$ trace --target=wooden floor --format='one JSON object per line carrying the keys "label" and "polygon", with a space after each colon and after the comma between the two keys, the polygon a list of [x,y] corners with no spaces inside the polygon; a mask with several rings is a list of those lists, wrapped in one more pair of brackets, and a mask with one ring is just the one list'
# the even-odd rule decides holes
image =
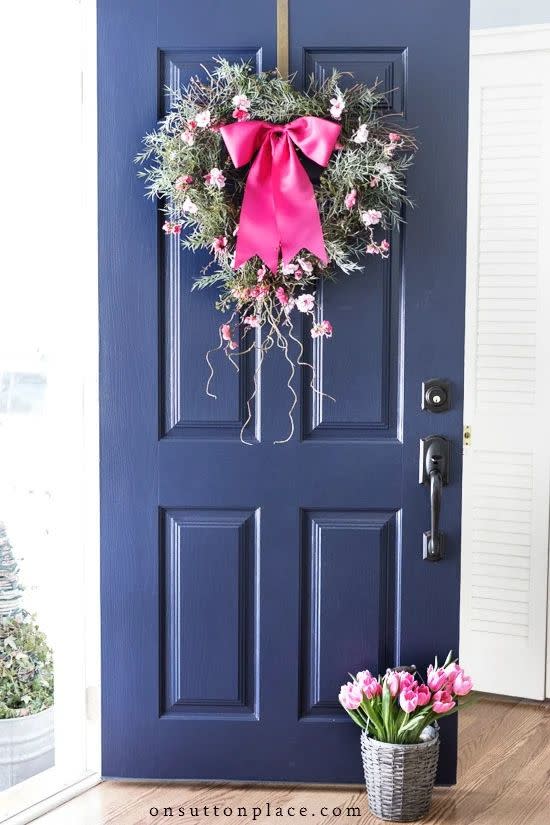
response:
{"label": "wooden floor", "polygon": [[[424,822],[432,825],[550,825],[550,704],[540,705],[482,698],[474,707],[463,710],[460,721],[459,782],[454,788],[436,788],[430,816]],[[36,821],[41,825],[134,825],[144,823],[198,823],[208,825],[252,825],[251,808],[270,802],[273,809],[277,806],[307,807],[310,825],[365,825],[380,822],[368,813],[366,794],[361,789],[293,786],[237,786],[105,782]],[[233,807],[234,816],[205,817],[178,816],[178,806],[208,806],[212,809],[216,803],[220,808]],[[260,816],[254,821],[259,825],[298,825],[302,816]],[[342,808],[342,816],[320,816],[321,806]],[[347,806],[359,806],[361,818],[344,816]],[[247,808],[248,817],[235,815],[239,805]],[[174,817],[163,816],[163,808],[173,806]],[[159,816],[151,816],[150,808],[159,808]]]}

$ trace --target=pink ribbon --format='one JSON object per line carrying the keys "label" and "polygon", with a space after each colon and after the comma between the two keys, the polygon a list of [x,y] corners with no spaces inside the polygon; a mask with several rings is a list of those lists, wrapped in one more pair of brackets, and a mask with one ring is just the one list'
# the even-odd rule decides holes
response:
{"label": "pink ribbon", "polygon": [[257,152],[248,174],[239,221],[234,268],[238,268],[255,255],[261,258],[272,272],[276,273],[281,249],[283,263],[288,263],[301,249],[306,248],[324,263],[328,262],[316,200],[312,184],[296,153],[295,146],[318,165],[326,167],[341,130],[340,125],[317,117],[306,116],[298,118],[287,125],[276,125],[262,121],[244,121],[222,126],[220,132],[236,169],[248,163]]}

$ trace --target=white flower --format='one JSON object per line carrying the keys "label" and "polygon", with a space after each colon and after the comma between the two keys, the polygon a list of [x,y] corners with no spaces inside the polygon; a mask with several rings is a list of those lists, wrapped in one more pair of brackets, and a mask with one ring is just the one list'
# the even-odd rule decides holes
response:
{"label": "white flower", "polygon": [[220,189],[224,188],[226,179],[221,170],[215,167],[214,167],[204,176],[206,183],[210,186],[214,186]]}
{"label": "white flower", "polygon": [[248,111],[251,105],[251,101],[247,97],[246,95],[242,94],[238,94],[233,97],[232,103],[235,108],[243,110]]}
{"label": "white flower", "polygon": [[295,273],[298,267],[294,264],[283,264],[281,270],[283,275],[291,275]]}
{"label": "white flower", "polygon": [[181,207],[183,211],[192,214],[196,214],[199,208],[193,203],[189,197],[186,197]]}
{"label": "white flower", "polygon": [[186,130],[181,133],[180,138],[185,144],[189,146],[194,146],[195,140],[193,132],[189,130]]}
{"label": "white flower", "polygon": [[340,119],[343,111],[345,107],[345,103],[342,94],[338,91],[336,97],[330,100],[331,107],[330,108],[330,112],[331,116],[335,119]]}
{"label": "white flower", "polygon": [[296,306],[300,312],[309,312],[313,310],[315,303],[314,295],[305,293],[299,296],[296,300]]}
{"label": "white flower", "polygon": [[364,225],[367,227],[375,225],[379,223],[382,217],[382,213],[378,210],[371,209],[361,213],[361,219]]}
{"label": "white flower", "polygon": [[377,170],[381,173],[385,174],[387,173],[391,173],[392,169],[390,165],[385,163],[381,163],[377,164]]}
{"label": "white flower", "polygon": [[313,265],[310,261],[306,260],[308,259],[298,258],[298,262],[304,273],[309,274],[313,273]]}
{"label": "white flower", "polygon": [[355,133],[352,137],[352,139],[355,143],[360,144],[366,143],[368,141],[369,131],[366,124],[361,124]]}
{"label": "white flower", "polygon": [[209,110],[204,110],[196,115],[194,119],[198,127],[204,128],[209,126],[211,117]]}

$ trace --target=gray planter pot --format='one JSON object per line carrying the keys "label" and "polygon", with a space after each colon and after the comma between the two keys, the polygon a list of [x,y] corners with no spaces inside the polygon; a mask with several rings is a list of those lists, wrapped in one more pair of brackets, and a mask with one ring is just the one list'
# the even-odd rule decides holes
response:
{"label": "gray planter pot", "polygon": [[361,749],[369,806],[372,813],[381,819],[393,821],[415,821],[426,815],[430,807],[439,754],[439,731],[431,726],[424,730],[425,741],[418,744],[402,745],[380,742],[371,738],[364,731],[361,736]]}
{"label": "gray planter pot", "polygon": [[10,719],[0,719],[0,791],[10,787],[53,766],[54,762],[54,710],[53,706],[37,714]]}

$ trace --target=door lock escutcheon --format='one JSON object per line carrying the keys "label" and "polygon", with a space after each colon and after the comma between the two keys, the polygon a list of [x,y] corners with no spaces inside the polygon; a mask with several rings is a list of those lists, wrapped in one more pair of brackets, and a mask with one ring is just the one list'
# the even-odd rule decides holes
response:
{"label": "door lock escutcheon", "polygon": [[450,390],[450,383],[443,379],[436,378],[426,380],[422,382],[422,395],[421,408],[428,411],[438,413],[449,410],[451,405]]}
{"label": "door lock escutcheon", "polygon": [[448,440],[441,436],[433,435],[420,439],[419,468],[419,483],[430,487],[430,530],[423,533],[423,559],[430,561],[439,561],[443,558],[444,544],[444,535],[439,528],[441,509],[442,488],[448,484],[449,460],[450,451]]}

